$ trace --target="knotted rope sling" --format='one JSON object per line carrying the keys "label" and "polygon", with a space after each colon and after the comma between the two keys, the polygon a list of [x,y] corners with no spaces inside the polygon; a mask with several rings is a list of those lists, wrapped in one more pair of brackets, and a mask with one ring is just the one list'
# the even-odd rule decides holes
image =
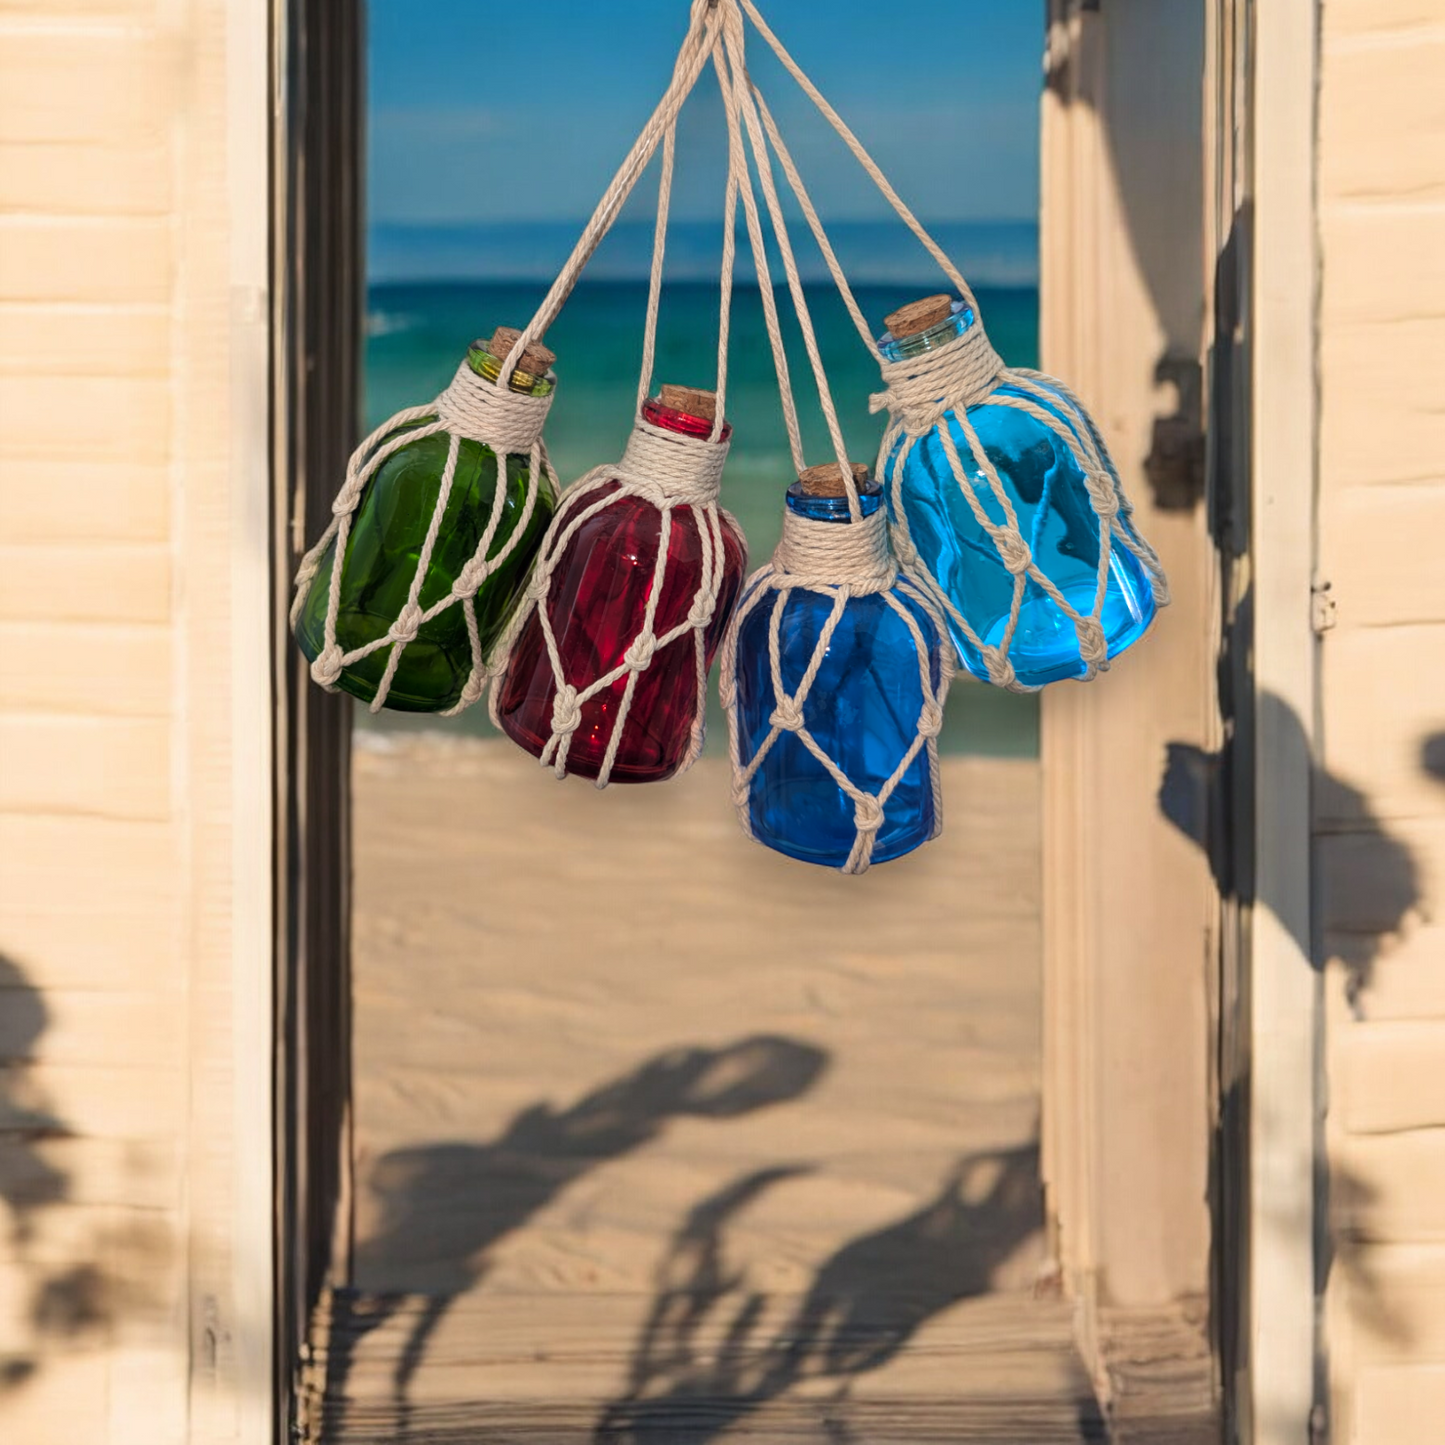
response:
{"label": "knotted rope sling", "polygon": [[[727,368],[736,244],[736,215],[740,193],[752,207],[750,183],[740,148],[730,147],[725,199],[714,422],[709,438],[690,437],[652,425],[643,416],[653,376],[676,142],[676,111],[663,129],[663,151],[643,350],[633,428],[621,462],[599,465],[569,486],[551,523],[524,600],[497,649],[491,675],[504,676],[517,646],[534,615],[540,627],[555,689],[550,733],[539,758],[560,779],[566,776],[570,741],[581,723],[584,704],[626,679],[595,786],[607,787],[633,706],[638,677],[664,648],[690,645],[694,654],[695,704],[688,747],[679,771],[687,771],[701,754],[705,732],[708,661],[705,642],[717,612],[724,578],[724,528],[731,530],[745,556],[747,543],[735,519],[718,505],[729,444],[724,438]],[[636,634],[617,665],[593,677],[568,677],[549,604],[558,567],[576,533],[599,513],[627,499],[641,499],[659,511],[657,551],[647,602]],[[702,548],[701,578],[683,621],[658,635],[655,616],[667,581],[675,516],[681,508],[689,511]],[[575,255],[556,284],[570,289],[587,258]],[[693,9],[715,27],[725,12],[707,3]],[[492,721],[500,727],[499,688],[493,687],[490,703]]]}
{"label": "knotted rope sling", "polygon": [[[854,806],[855,838],[842,872],[856,874],[867,871],[890,798],[923,751],[926,755],[933,800],[934,837],[942,827],[942,799],[937,743],[953,666],[952,648],[943,649],[939,683],[934,684],[930,642],[904,599],[912,600],[933,624],[936,640],[945,637],[944,626],[920,579],[894,559],[882,510],[865,518],[773,178],[758,95],[746,71],[742,13],[725,0],[724,53],[715,58],[732,143],[740,152],[746,131],[850,510],[848,523],[819,521],[785,510],[782,537],[770,561],[749,578],[744,596],[725,637],[720,665],[720,694],[728,719],[733,802],[744,831],[755,838],[750,797],[753,780],[784,732],[795,736]],[[808,728],[808,701],[830,644],[851,601],[878,594],[907,627],[918,661],[922,705],[915,734],[882,786],[870,793],[851,778]],[[773,700],[769,733],[749,756],[745,756],[739,717],[738,676],[740,632],[751,614],[769,607],[769,666]],[[756,207],[748,207],[749,227],[795,472],[806,470],[788,370]],[[798,591],[817,593],[832,604],[797,684],[790,692],[783,676],[782,625],[790,601]]]}
{"label": "knotted rope sling", "polygon": [[[1132,508],[1100,432],[1078,398],[1063,383],[1032,369],[1006,367],[988,342],[977,300],[965,279],[903,201],[871,156],[768,26],[752,0],[730,0],[745,12],[767,44],[851,151],[893,209],[938,264],[975,316],[974,322],[956,341],[920,356],[892,363],[880,352],[781,133],[755,85],[752,94],[769,139],[861,339],[880,366],[885,389],[870,400],[872,411],[888,411],[890,419],[880,446],[876,471],[892,492],[891,524],[897,556],[983,657],[991,682],[1021,692],[1037,690],[1019,683],[1008,656],[1028,582],[1032,581],[1068,616],[1076,631],[1086,681],[1108,666],[1102,616],[1114,545],[1122,546],[1140,560],[1157,606],[1168,605],[1169,589],[1157,554],[1129,524]],[[1006,491],[966,414],[966,407],[985,402],[1019,409],[1047,427],[1064,445],[1083,474],[1100,533],[1097,584],[1091,612],[1079,613],[1037,565]],[[925,567],[912,540],[902,502],[902,474],[914,446],[935,433],[966,503],[1014,579],[1010,613],[999,645],[986,645]],[[974,476],[955,446],[946,416],[952,411],[967,443]],[[976,475],[980,473],[1004,515],[997,523],[985,509]]]}
{"label": "knotted rope sling", "polygon": [[[423,625],[450,607],[463,607],[471,649],[471,667],[459,701],[443,715],[452,716],[480,700],[490,675],[482,648],[474,601],[477,591],[509,558],[528,529],[544,475],[556,489],[557,483],[541,434],[556,391],[537,398],[510,390],[510,380],[526,350],[552,323],[663,138],[671,138],[677,114],[709,58],[720,32],[720,17],[706,0],[695,0],[691,24],[665,94],[618,171],[564,268],[533,318],[504,359],[495,382],[479,377],[464,360],[448,388],[431,403],[403,410],[387,420],[360,444],[349,460],[345,481],[332,506],[332,521],[298,567],[290,624],[294,632],[329,547],[335,543],[324,629],[324,646],[310,668],[314,681],[333,692],[344,668],[386,647],[391,653],[369,709],[374,713],[383,708],[404,651]],[[383,637],[346,652],[336,641],[342,578],[353,519],[366,488],[381,466],[401,448],[439,433],[448,436],[449,449],[437,497],[405,602]],[[476,549],[448,594],[424,609],[419,603],[455,480],[461,440],[483,443],[495,453],[498,476],[490,518]],[[528,481],[518,521],[495,556],[488,555],[505,511],[508,457],[525,458]]]}
{"label": "knotted rope sling", "polygon": [[[334,538],[335,552],[330,574],[323,649],[311,666],[312,679],[333,692],[343,669],[385,647],[392,649],[369,711],[383,708],[404,650],[425,623],[455,605],[463,608],[471,650],[471,667],[460,700],[443,715],[455,715],[479,699],[485,686],[486,672],[474,600],[482,584],[506,562],[524,535],[535,509],[542,475],[556,482],[541,434],[556,391],[536,398],[502,389],[477,374],[464,360],[448,388],[431,404],[403,410],[378,427],[351,455],[345,483],[333,504],[332,521],[298,568],[290,624],[297,627],[312,583]],[[399,449],[438,433],[448,436],[449,448],[435,506],[410,585],[408,598],[385,635],[351,651],[343,651],[336,640],[341,588],[352,521],[366,487],[381,466]],[[424,609],[419,603],[455,478],[462,438],[481,443],[494,450],[498,472],[491,513],[478,545],[448,594]],[[488,556],[504,513],[507,496],[507,457],[526,458],[528,480],[521,515],[495,556]]]}
{"label": "knotted rope sling", "polygon": [[[991,681],[1021,690],[1008,655],[1029,581],[1071,618],[1088,678],[1108,665],[1101,617],[1114,545],[1137,557],[1161,606],[1169,598],[1159,559],[1129,524],[1131,508],[1099,431],[1070,390],[1038,372],[1004,366],[987,339],[972,290],[853,134],[767,25],[753,0],[692,0],[691,21],[668,89],[613,180],[549,293],[489,384],[464,367],[435,403],[401,412],[368,437],[352,458],[329,528],[301,565],[293,627],[329,544],[336,543],[323,649],[312,668],[317,682],[333,688],[343,667],[385,646],[393,650],[372,710],[382,705],[402,652],[429,618],[458,603],[466,609],[473,665],[457,711],[477,701],[489,679],[500,672],[530,613],[539,610],[557,690],[552,731],[543,759],[561,774],[583,702],[628,674],[625,696],[599,783],[605,786],[637,677],[664,648],[692,641],[697,661],[698,704],[687,762],[702,748],[704,636],[718,605],[724,527],[736,526],[717,504],[726,447],[722,434],[736,209],[741,200],[754,257],[794,470],[805,470],[798,420],[747,155],[751,151],[847,497],[849,524],[816,523],[790,514],[773,560],[750,578],[744,602],[724,639],[723,699],[728,708],[735,800],[747,828],[746,789],[768,747],[786,730],[801,738],[855,805],[859,832],[846,871],[866,869],[890,792],[924,748],[937,792],[936,736],[954,660],[950,646],[940,686],[930,686],[927,640],[907,602],[917,603],[942,637],[945,612],[983,656]],[[553,476],[540,433],[553,397],[531,398],[509,391],[510,377],[528,346],[550,326],[660,144],[663,158],[638,412],[622,462],[595,469],[565,492],[524,600],[493,659],[483,659],[472,596],[511,552],[534,511],[541,476]],[[953,343],[904,362],[884,360],[769,107],[745,68],[745,18],[768,44],[973,311],[976,321]],[[641,416],[652,373],[678,112],[710,60],[719,76],[729,141],[716,422],[709,439],[685,437],[651,426]],[[827,643],[850,599],[875,593],[906,619],[919,655],[924,701],[915,738],[889,781],[870,796],[827,759],[806,727],[806,702]],[[659,550],[650,603],[620,666],[603,678],[567,679],[545,605],[557,561],[579,526],[621,497],[643,498],[660,512]],[[399,447],[439,432],[450,438],[446,471],[407,602],[385,637],[347,654],[335,642],[340,583],[351,519],[371,477]],[[1080,467],[1099,526],[1098,581],[1091,612],[1076,611],[1040,567],[965,409],[985,401],[1017,408],[1048,428]],[[877,469],[892,491],[892,520],[864,518],[774,181],[771,146],[863,343],[880,365],[884,386],[871,405],[889,414]],[[999,646],[986,646],[921,562],[901,504],[902,470],[919,441],[936,435],[962,496],[1014,581],[1011,611]],[[526,457],[532,482],[524,517],[494,559],[486,555],[500,525],[503,487],[476,552],[448,596],[423,610],[418,599],[442,521],[462,438],[492,446],[503,468],[508,456]],[[775,729],[753,758],[740,757],[734,672],[739,625],[771,596]],[[657,636],[654,618],[674,515],[690,508],[705,552],[703,578],[683,623]],[[780,618],[789,596],[802,588],[829,597],[833,608],[799,688],[786,695],[777,661]],[[966,459],[950,435],[950,413],[966,444]],[[1003,520],[985,510],[983,488],[991,491]]]}

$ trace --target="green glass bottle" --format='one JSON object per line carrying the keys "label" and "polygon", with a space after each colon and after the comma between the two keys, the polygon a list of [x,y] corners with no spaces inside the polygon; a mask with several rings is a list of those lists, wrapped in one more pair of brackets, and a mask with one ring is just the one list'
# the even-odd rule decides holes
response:
{"label": "green glass bottle", "polygon": [[[405,608],[439,495],[451,443],[449,432],[438,431],[397,449],[368,481],[352,520],[343,561],[335,641],[342,655],[387,637]],[[529,491],[535,486],[537,496],[524,530],[501,565],[483,580],[472,600],[484,658],[518,602],[557,501],[557,489],[546,472],[534,478],[526,457],[509,453],[505,463],[505,492],[499,524],[486,552],[489,559],[501,554],[525,515]],[[498,455],[489,445],[461,436],[455,474],[417,605],[423,611],[452,593],[459,576],[476,553],[492,515],[498,481]],[[468,603],[460,600],[423,623],[405,645],[383,700],[384,707],[409,712],[443,712],[459,704],[473,669],[473,654],[465,610]],[[296,634],[304,654],[314,663],[326,648],[326,622],[336,540],[323,555],[297,619]],[[342,666],[334,685],[373,705],[394,648],[382,646]],[[510,379],[510,390],[537,398],[549,396],[556,382],[549,371],[556,357],[547,347],[529,344]],[[490,339],[473,342],[466,359],[471,372],[493,384],[520,332],[500,327]],[[438,420],[434,414],[409,418],[396,432],[423,427]]]}

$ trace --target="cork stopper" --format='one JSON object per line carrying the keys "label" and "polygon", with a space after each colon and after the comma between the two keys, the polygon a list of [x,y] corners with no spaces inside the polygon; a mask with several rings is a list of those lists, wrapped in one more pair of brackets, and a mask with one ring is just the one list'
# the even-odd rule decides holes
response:
{"label": "cork stopper", "polygon": [[[537,340],[532,340],[524,351],[518,363],[518,369],[538,377],[545,376],[555,363],[556,357],[554,352]],[[488,352],[499,361],[506,358],[522,335],[520,329],[501,326],[496,328],[491,338],[483,344]]]}
{"label": "cork stopper", "polygon": [[[841,468],[837,462],[814,465],[806,469],[799,475],[799,483],[808,495],[819,497],[841,497],[847,494],[846,485]],[[850,463],[855,486],[860,489],[869,481],[870,467],[861,463]]]}
{"label": "cork stopper", "polygon": [[660,399],[663,406],[709,422],[716,421],[717,399],[714,391],[664,383],[660,390]]}
{"label": "cork stopper", "polygon": [[896,339],[921,333],[947,320],[951,315],[954,297],[944,294],[938,294],[917,300],[902,307],[885,317],[885,324],[892,336]]}

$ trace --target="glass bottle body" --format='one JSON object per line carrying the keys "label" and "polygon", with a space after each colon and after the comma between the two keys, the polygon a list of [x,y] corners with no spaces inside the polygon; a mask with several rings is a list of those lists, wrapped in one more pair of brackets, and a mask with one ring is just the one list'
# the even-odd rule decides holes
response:
{"label": "glass bottle body", "polygon": [[[806,730],[857,788],[875,796],[893,774],[915,739],[924,702],[917,645],[910,629],[891,603],[906,609],[926,641],[931,687],[941,685],[943,641],[927,611],[913,595],[897,589],[853,598],[846,605],[803,705]],[[846,865],[857,838],[856,805],[795,732],[781,730],[750,781],[749,815],[753,836],[777,851],[801,861],[837,868]],[[799,588],[766,594],[744,618],[738,637],[737,696],[740,756],[746,767],[771,734],[776,703],[771,660],[771,632],[776,611],[782,687],[789,697],[797,692],[834,605],[831,597]],[[884,817],[874,842],[872,862],[884,862],[906,854],[935,836],[937,825],[929,750],[922,746],[884,806]],[[788,506],[802,516],[847,524],[847,506],[842,499],[807,497],[795,487],[789,491]],[[876,489],[859,497],[866,516],[877,510],[881,498]],[[766,578],[753,585],[767,589]]]}
{"label": "glass bottle body", "polygon": [[[1095,610],[1101,549],[1099,519],[1092,506],[1085,478],[1064,440],[1042,421],[1014,407],[991,400],[968,408],[966,415],[1000,481],[1037,566],[1079,614],[1088,618]],[[925,567],[986,646],[1002,646],[1013,602],[1014,580],[957,481],[937,430],[914,440],[897,485],[894,466],[904,443],[898,443],[888,461],[888,503],[896,523],[900,505],[912,540]],[[1035,687],[1086,673],[1073,621],[1034,579],[1025,577],[1022,601],[1008,654],[1019,683]],[[1140,560],[1115,536],[1112,541],[1100,622],[1111,659],[1143,636],[1157,611],[1150,580]],[[986,516],[997,526],[1007,522],[1002,500],[978,464],[955,412],[945,417],[950,439]],[[992,396],[1019,398],[1045,410],[1078,438],[1086,434],[1086,424],[1064,396],[1043,384],[1048,399],[1005,383]],[[950,615],[947,622],[965,668],[987,682],[985,659]],[[931,347],[913,336],[897,341],[886,335],[879,344],[887,358],[897,361]],[[938,331],[951,340],[973,323],[973,313],[958,302],[952,319],[926,335],[936,347]],[[1120,525],[1133,536],[1132,522],[1121,515]]]}
{"label": "glass bottle body", "polygon": [[[450,445],[448,434],[438,432],[400,447],[371,477],[352,520],[342,567],[335,642],[345,653],[386,636],[406,603],[440,490]],[[418,602],[423,610],[448,595],[480,543],[491,517],[499,479],[498,454],[483,444],[463,437],[459,442],[455,474]],[[473,660],[464,602],[460,601],[424,623],[404,649],[383,704],[390,709],[419,712],[443,711],[457,704],[471,673]],[[556,490],[546,475],[536,479],[537,499],[525,529],[501,566],[487,578],[472,599],[484,657],[497,638],[520,597],[556,503]],[[312,582],[297,627],[298,642],[312,662],[325,648],[325,622],[336,552],[334,541]],[[500,520],[487,554],[497,557],[520,525],[532,479],[527,459],[508,455],[500,483],[505,489]],[[383,646],[343,668],[336,685],[364,702],[374,701],[392,649]],[[542,396],[551,389],[551,380],[514,374],[515,389]],[[474,348],[470,359],[480,374],[495,376],[496,359],[485,353],[479,362]],[[408,424],[406,430],[425,426],[425,419]]]}
{"label": "glass bottle body", "polygon": [[[579,689],[623,664],[639,633],[652,591],[661,532],[662,512],[642,498],[624,497],[602,506],[577,528],[556,564],[547,597],[537,605],[546,608],[565,678]],[[699,706],[695,632],[688,631],[654,653],[648,666],[637,673],[609,781],[630,783],[661,782],[675,775],[686,759]],[[502,730],[527,751],[540,758],[552,736],[557,684],[538,613],[533,614],[522,629],[495,700]],[[690,505],[672,510],[666,565],[651,632],[656,638],[685,623],[704,576],[703,523]],[[580,724],[570,736],[565,765],[569,774],[596,779],[603,767],[631,674],[626,673],[580,705]],[[715,612],[703,635],[705,666],[709,669],[740,592],[746,568],[746,548],[729,520],[722,517],[723,575]],[[643,415],[655,425],[706,437],[712,425],[649,401]],[[620,490],[614,481],[589,494],[588,509]]]}

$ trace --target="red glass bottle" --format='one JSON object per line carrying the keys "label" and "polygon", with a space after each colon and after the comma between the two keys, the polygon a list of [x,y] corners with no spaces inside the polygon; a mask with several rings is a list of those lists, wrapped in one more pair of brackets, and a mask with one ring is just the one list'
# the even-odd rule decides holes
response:
{"label": "red glass bottle", "polygon": [[[571,537],[553,570],[548,595],[536,605],[546,609],[566,681],[578,690],[622,665],[642,629],[656,571],[662,512],[649,500],[631,495],[597,506],[622,486],[612,480],[589,493],[584,511],[592,512]],[[699,707],[695,631],[689,630],[658,650],[637,677],[608,781],[651,782],[670,779],[685,763]],[[534,756],[542,757],[553,736],[557,684],[538,613],[532,613],[518,638],[495,700],[495,718],[507,735]],[[680,503],[672,508],[667,560],[652,631],[656,638],[685,623],[703,581],[705,508]],[[601,774],[630,676],[626,673],[580,704],[580,721],[567,742],[565,772],[595,779]],[[713,434],[715,397],[710,393],[670,385],[644,406],[643,419],[653,427],[705,440]],[[746,570],[746,544],[731,517],[720,512],[724,565],[716,608],[703,633],[705,663],[709,669],[739,595]],[[731,429],[724,426],[717,445],[725,444]]]}

